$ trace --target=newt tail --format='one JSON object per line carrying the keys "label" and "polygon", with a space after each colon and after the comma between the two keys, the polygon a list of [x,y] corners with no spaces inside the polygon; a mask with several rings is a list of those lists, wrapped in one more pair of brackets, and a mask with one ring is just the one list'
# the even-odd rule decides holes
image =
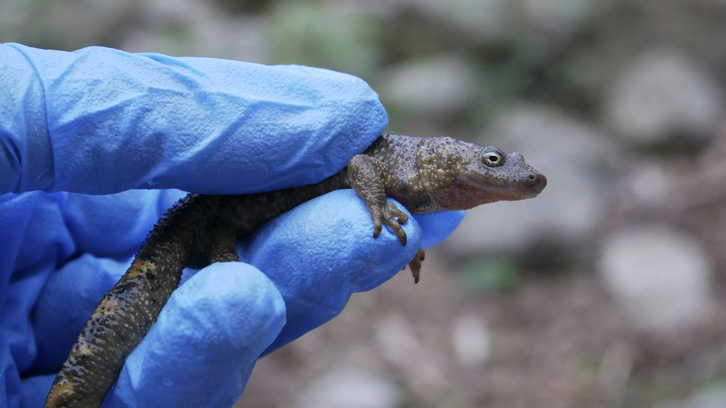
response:
{"label": "newt tail", "polygon": [[[385,199],[392,197],[412,213],[467,209],[490,202],[520,200],[537,196],[546,187],[547,179],[527,164],[519,153],[506,154],[491,146],[482,146],[445,137],[423,138],[394,135],[380,136],[365,152],[350,159],[347,168],[316,184],[256,194],[222,196],[189,194],[166,212],[149,234],[128,270],[100,302],[86,323],[55,380],[45,402],[44,408],[99,408],[117,379],[125,360],[141,341],[178,285],[185,267],[201,268],[212,263],[239,261],[235,245],[237,240],[252,233],[273,218],[313,198],[338,189],[353,188],[366,205],[372,217],[375,238],[385,225],[396,234],[402,245],[406,245],[406,234],[400,225],[408,220],[407,214]],[[420,250],[409,265],[417,283],[424,252]]]}

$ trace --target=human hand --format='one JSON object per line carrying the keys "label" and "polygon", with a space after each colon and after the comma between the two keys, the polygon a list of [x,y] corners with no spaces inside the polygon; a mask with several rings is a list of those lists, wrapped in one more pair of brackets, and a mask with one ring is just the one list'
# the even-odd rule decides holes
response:
{"label": "human hand", "polygon": [[[98,47],[71,54],[0,45],[0,60],[6,65],[0,77],[15,109],[0,111],[0,135],[6,155],[0,157],[0,190],[21,193],[0,195],[0,300],[3,307],[0,323],[0,366],[5,374],[0,399],[10,406],[39,407],[67,351],[96,304],[127,268],[132,256],[161,213],[183,194],[178,191],[132,191],[110,196],[92,196],[64,193],[25,192],[32,190],[114,193],[132,188],[177,187],[200,193],[243,193],[313,183],[341,169],[349,157],[363,150],[385,128],[386,116],[375,95],[361,80],[332,72],[301,67],[270,67],[220,60],[131,55]],[[197,272],[189,270],[147,336],[128,359],[117,384],[104,406],[230,406],[241,392],[256,359],[338,315],[352,292],[371,289],[392,276],[414,256],[422,235],[415,221],[404,224],[410,243],[403,248],[389,230],[373,240],[372,223],[365,207],[353,192],[346,189],[317,198],[273,220],[238,248],[243,262],[216,264]],[[428,223],[444,229],[433,235],[441,239],[460,221],[461,213],[425,217]]]}

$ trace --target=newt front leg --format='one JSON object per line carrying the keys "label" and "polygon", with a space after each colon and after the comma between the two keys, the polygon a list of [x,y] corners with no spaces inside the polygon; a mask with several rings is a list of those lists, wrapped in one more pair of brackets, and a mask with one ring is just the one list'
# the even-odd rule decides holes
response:
{"label": "newt front leg", "polygon": [[351,186],[364,202],[372,218],[374,225],[373,237],[379,237],[383,225],[390,227],[400,240],[402,246],[406,246],[407,236],[400,224],[408,221],[408,215],[397,208],[395,204],[387,202],[385,184],[386,170],[382,163],[372,157],[365,155],[356,155],[348,161],[348,172]]}

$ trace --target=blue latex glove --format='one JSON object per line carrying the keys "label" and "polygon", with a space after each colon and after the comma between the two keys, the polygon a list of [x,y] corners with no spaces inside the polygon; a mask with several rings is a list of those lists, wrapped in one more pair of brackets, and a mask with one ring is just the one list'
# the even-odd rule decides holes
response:
{"label": "blue latex glove", "polygon": [[[184,193],[177,190],[129,190],[148,188],[179,188],[193,192],[226,194],[262,191],[316,182],[344,167],[349,157],[364,150],[386,126],[386,115],[374,92],[360,79],[329,71],[295,66],[271,67],[224,60],[129,54],[105,48],[90,48],[71,53],[38,50],[14,44],[0,45],[0,195],[0,246],[0,407],[41,407],[51,383],[83,324],[99,300],[123,274],[153,223]],[[403,225],[410,242],[404,248],[388,229],[374,240],[372,220],[353,190],[342,190],[314,199],[272,221],[238,247],[243,262],[218,264],[188,272],[147,336],[129,358],[104,407],[181,406],[229,407],[238,398],[257,359],[338,315],[353,292],[368,290],[387,280],[413,257],[423,235],[415,219]],[[429,245],[444,238],[461,221],[462,213],[445,213],[421,218]],[[113,194],[93,196],[73,193]]]}

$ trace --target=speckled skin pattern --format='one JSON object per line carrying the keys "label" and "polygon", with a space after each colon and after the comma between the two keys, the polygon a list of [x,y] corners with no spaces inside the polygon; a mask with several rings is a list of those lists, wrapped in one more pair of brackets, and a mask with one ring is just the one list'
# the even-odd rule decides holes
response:
{"label": "speckled skin pattern", "polygon": [[[46,399],[45,408],[98,408],[115,382],[126,359],[144,337],[178,284],[185,266],[200,268],[215,262],[239,261],[235,246],[237,239],[250,234],[270,220],[306,201],[334,190],[352,187],[366,204],[374,224],[374,236],[378,237],[384,224],[392,229],[402,244],[406,245],[406,235],[400,225],[408,220],[407,215],[385,200],[387,196],[396,200],[412,213],[467,209],[483,204],[504,200],[517,200],[536,197],[548,183],[544,176],[525,163],[523,157],[517,153],[505,154],[493,147],[482,146],[445,137],[427,138],[393,135],[383,135],[363,153],[350,159],[347,168],[317,184],[258,194],[223,196],[189,194],[170,209],[151,231],[128,271],[96,307],[73,346]],[[409,265],[417,282],[423,253],[420,249]]]}

